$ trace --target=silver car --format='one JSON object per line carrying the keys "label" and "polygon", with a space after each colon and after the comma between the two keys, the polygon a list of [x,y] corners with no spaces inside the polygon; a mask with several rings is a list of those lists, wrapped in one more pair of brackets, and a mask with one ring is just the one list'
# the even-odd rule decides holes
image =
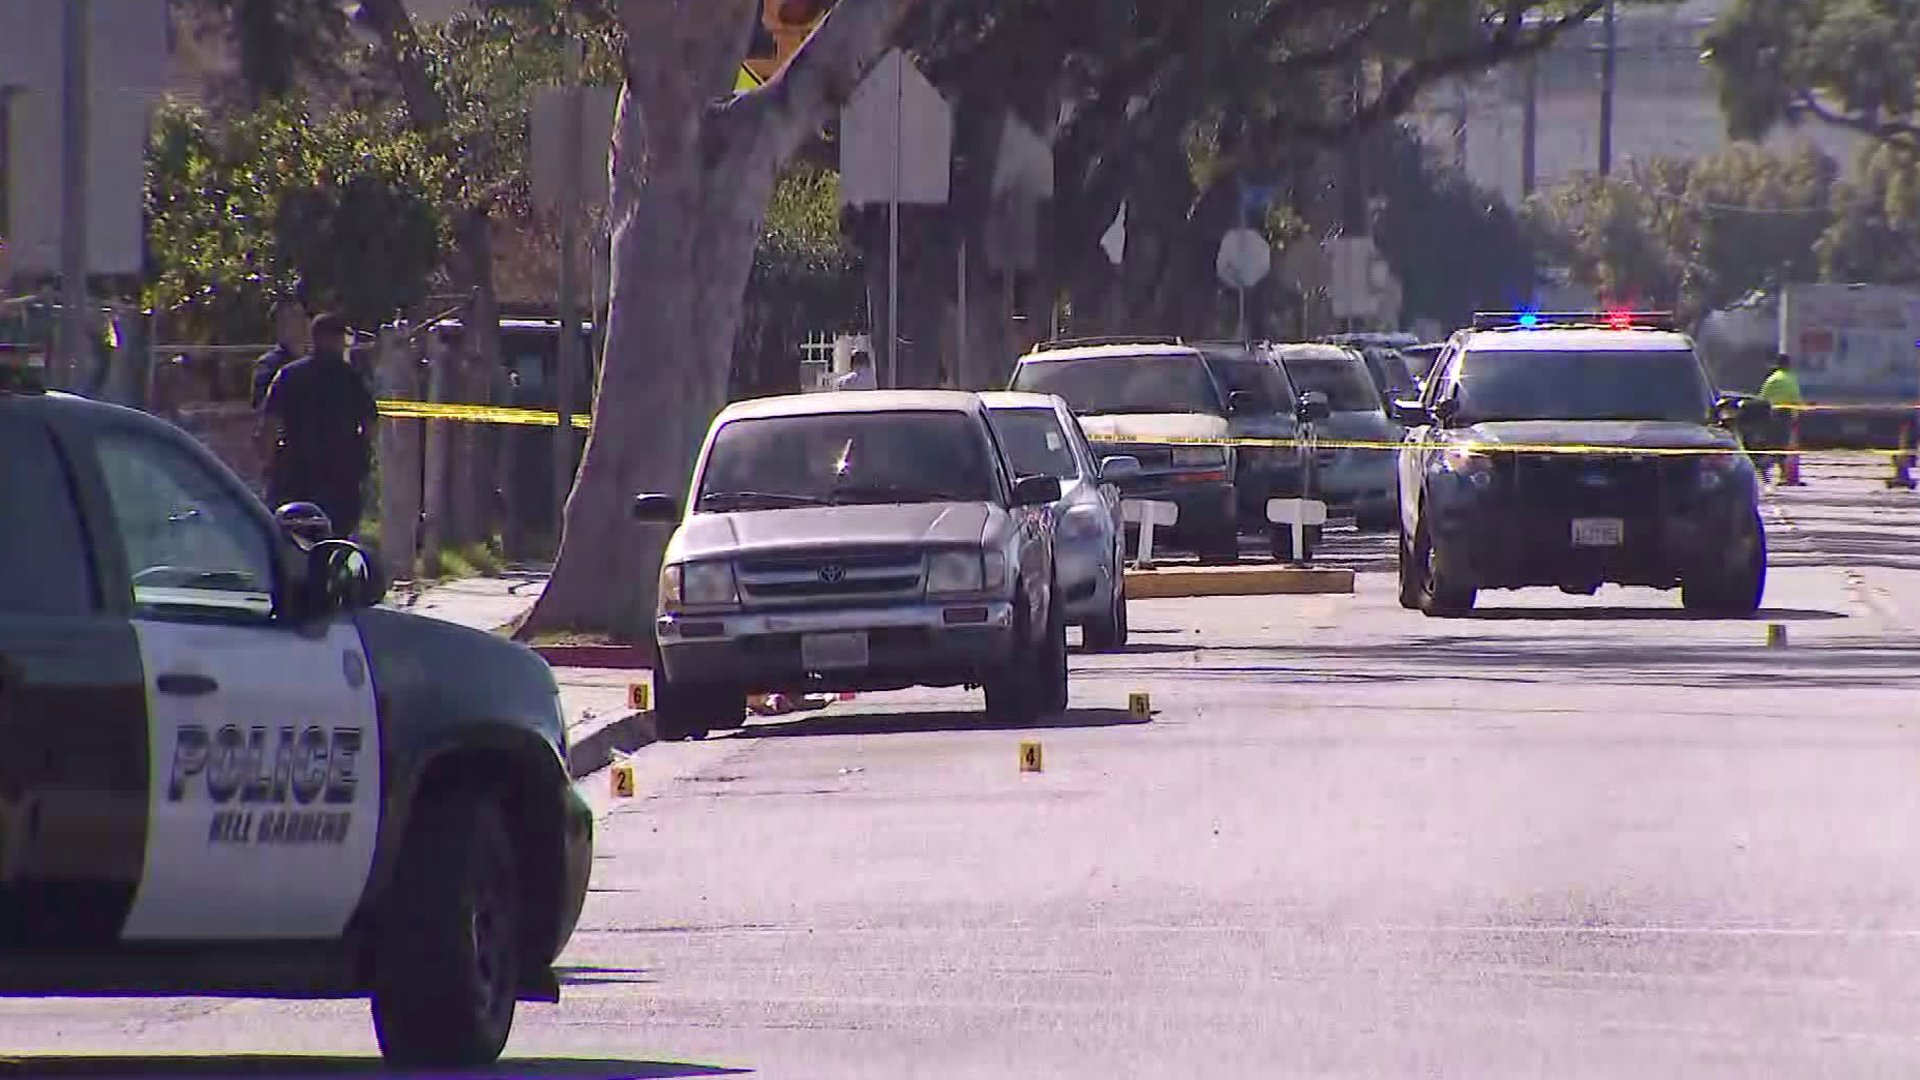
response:
{"label": "silver car", "polygon": [[1057,395],[1013,392],[981,392],[1002,449],[1017,476],[1052,476],[1060,482],[1061,499],[1052,505],[1055,565],[1068,623],[1082,626],[1085,645],[1089,650],[1112,651],[1125,647],[1128,631],[1124,573],[1124,528],[1117,480],[1141,472],[1137,459],[1121,455],[1098,459],[1066,401]]}

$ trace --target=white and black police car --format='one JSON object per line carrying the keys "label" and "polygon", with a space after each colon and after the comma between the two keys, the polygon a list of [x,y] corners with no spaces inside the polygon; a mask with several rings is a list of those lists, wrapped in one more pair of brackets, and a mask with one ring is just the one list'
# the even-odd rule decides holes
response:
{"label": "white and black police car", "polygon": [[1661,313],[1599,312],[1591,313],[1482,313],[1443,349],[1419,399],[1394,402],[1394,417],[1408,427],[1399,460],[1401,604],[1436,616],[1471,610],[1479,590],[1548,586],[1588,596],[1609,583],[1681,590],[1685,608],[1712,614],[1749,615],[1759,607],[1766,586],[1767,550],[1755,470],[1742,448],[1737,429],[1766,421],[1770,409],[1759,399],[1716,393],[1691,341]]}
{"label": "white and black police car", "polygon": [[380,1046],[395,1064],[430,1067],[482,1066],[501,1054],[518,1000],[558,1000],[554,960],[574,931],[591,866],[592,818],[565,769],[564,719],[552,673],[532,651],[486,634],[376,606],[385,588],[368,555],[347,540],[297,541],[245,485],[188,434],[144,413],[36,388],[29,372],[0,369],[0,636],[0,995],[369,997]]}

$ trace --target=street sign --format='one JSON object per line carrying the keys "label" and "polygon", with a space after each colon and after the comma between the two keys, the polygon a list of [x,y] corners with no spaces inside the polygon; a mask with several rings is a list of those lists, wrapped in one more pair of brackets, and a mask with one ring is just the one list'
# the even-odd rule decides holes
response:
{"label": "street sign", "polygon": [[991,190],[993,194],[1012,192],[1039,200],[1050,198],[1054,195],[1053,152],[1045,139],[1019,119],[1009,115],[1004,124]]}
{"label": "street sign", "polygon": [[1332,270],[1329,286],[1329,298],[1335,318],[1358,318],[1372,316],[1381,306],[1380,289],[1376,287],[1376,266],[1380,260],[1373,242],[1368,237],[1343,237],[1329,242]]}
{"label": "street sign", "polygon": [[[94,87],[88,108],[87,169],[85,182],[87,271],[94,274],[132,274],[142,272],[144,261],[144,160],[152,107],[140,94]],[[6,155],[12,272],[27,276],[58,274],[61,263],[62,204],[60,91],[57,86],[43,93],[38,87],[10,93]]]}
{"label": "street sign", "polygon": [[[531,106],[529,140],[531,184],[535,203],[550,209],[571,201],[566,192],[566,132],[568,89],[554,86],[537,89]],[[591,206],[603,205],[607,197],[610,146],[619,90],[608,86],[584,86],[578,88],[581,115],[578,201]]]}
{"label": "street sign", "polygon": [[[152,108],[166,88],[169,63],[169,15],[166,0],[117,0],[89,4],[85,12],[88,89],[85,113],[85,183],[78,188],[85,217],[85,266],[90,273],[125,274],[141,272],[144,261],[144,161]],[[48,276],[60,272],[62,215],[67,186],[62,177],[64,40],[62,4],[36,0],[0,0],[0,87],[6,90],[5,176],[10,233],[6,238],[11,273]]]}
{"label": "street sign", "polygon": [[1100,240],[1101,247],[1111,263],[1117,267],[1123,264],[1127,237],[1126,228],[1127,206],[1123,201],[1113,222]]}
{"label": "street sign", "polygon": [[887,53],[857,87],[841,115],[841,202],[856,206],[888,203],[942,205],[949,201],[953,123],[951,107],[899,49]]}
{"label": "street sign", "polygon": [[1221,282],[1231,288],[1242,290],[1254,288],[1272,269],[1272,248],[1263,235],[1253,229],[1232,229],[1223,237],[1216,260],[1216,270]]}

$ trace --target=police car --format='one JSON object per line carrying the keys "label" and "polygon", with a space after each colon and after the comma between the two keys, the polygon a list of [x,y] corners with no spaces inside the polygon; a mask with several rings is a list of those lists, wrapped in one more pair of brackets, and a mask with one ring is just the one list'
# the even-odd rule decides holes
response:
{"label": "police car", "polygon": [[1766,420],[1766,405],[1742,396],[1716,394],[1691,341],[1664,316],[1634,313],[1478,314],[1473,328],[1455,334],[1436,361],[1421,398],[1394,402],[1394,416],[1409,427],[1400,455],[1400,603],[1435,616],[1471,610],[1479,590],[1553,585],[1573,594],[1591,594],[1607,583],[1681,589],[1685,608],[1718,614],[1747,615],[1758,609],[1765,589],[1767,550],[1755,472],[1734,429]]}
{"label": "police car", "polygon": [[142,412],[36,389],[17,367],[0,374],[0,742],[0,995],[215,995],[304,998],[369,996],[381,1049],[395,1062],[437,1068],[487,1063],[502,1051],[518,1000],[558,1000],[553,961],[574,931],[591,865],[592,819],[564,768],[564,720],[553,675],[533,652],[483,633],[375,606],[385,589],[365,552],[345,540],[297,543],[246,486],[187,434]]}

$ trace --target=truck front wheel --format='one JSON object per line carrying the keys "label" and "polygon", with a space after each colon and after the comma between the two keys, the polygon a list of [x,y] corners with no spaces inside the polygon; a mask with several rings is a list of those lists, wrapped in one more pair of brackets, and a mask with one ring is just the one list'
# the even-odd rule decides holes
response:
{"label": "truck front wheel", "polygon": [[443,1069],[483,1067],[499,1059],[513,1022],[522,954],[514,853],[498,802],[474,791],[429,793],[414,810],[392,887],[380,914],[374,961],[372,1015],[379,1044],[387,1060],[400,1067]]}

